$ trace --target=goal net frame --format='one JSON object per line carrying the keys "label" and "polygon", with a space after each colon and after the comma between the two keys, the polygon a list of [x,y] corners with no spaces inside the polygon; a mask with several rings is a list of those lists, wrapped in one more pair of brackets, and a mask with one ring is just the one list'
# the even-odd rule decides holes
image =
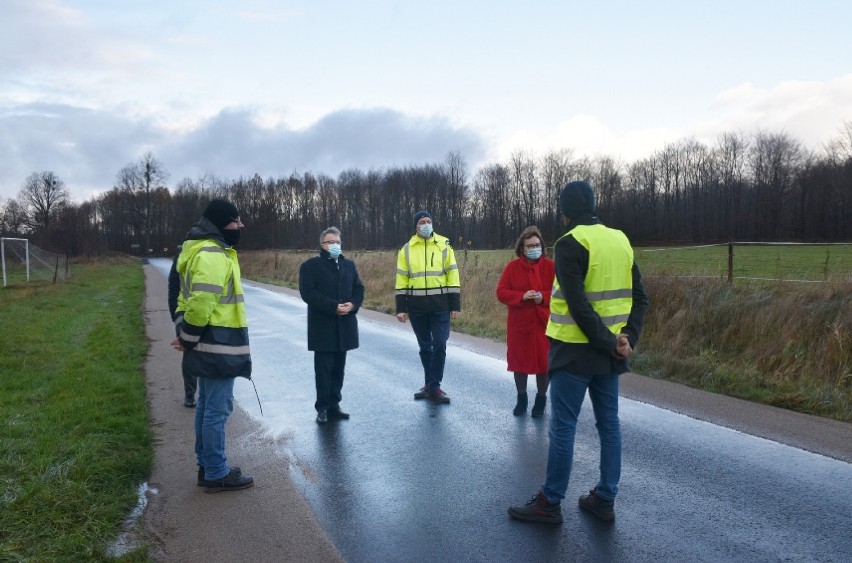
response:
{"label": "goal net frame", "polygon": [[26,267],[26,281],[30,282],[30,263],[29,240],[24,238],[0,237],[0,262],[2,262],[2,273],[3,287],[7,287],[6,246],[6,241],[13,241],[24,242],[24,253],[25,257],[24,260]]}

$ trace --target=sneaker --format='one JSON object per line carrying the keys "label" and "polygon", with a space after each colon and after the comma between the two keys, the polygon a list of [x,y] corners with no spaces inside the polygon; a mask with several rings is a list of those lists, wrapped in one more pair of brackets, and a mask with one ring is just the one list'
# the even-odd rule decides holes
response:
{"label": "sneaker", "polygon": [[227,475],[219,479],[205,481],[205,493],[212,493],[245,489],[253,486],[254,482],[253,477],[241,474],[232,469]]}
{"label": "sneaker", "polygon": [[563,522],[563,520],[560,503],[551,503],[547,499],[540,491],[532,499],[523,506],[510,506],[507,513],[512,517],[520,520],[545,523],[558,524]]}
{"label": "sneaker", "polygon": [[196,407],[196,403],[193,397],[187,397],[184,402],[184,406],[190,408],[194,408]]}
{"label": "sneaker", "polygon": [[429,397],[433,402],[442,404],[446,404],[450,403],[450,398],[442,389],[438,388],[438,389],[434,391],[430,391]]}
{"label": "sneaker", "polygon": [[614,501],[607,501],[598,496],[594,489],[587,494],[582,495],[579,499],[579,507],[593,514],[600,519],[606,521],[615,521],[614,505]]}
{"label": "sneaker", "polygon": [[316,418],[316,422],[319,424],[325,424],[328,420],[328,415],[326,410],[318,410]]}
{"label": "sneaker", "polygon": [[[206,486],[207,481],[205,479],[204,468],[200,465],[198,466],[197,485],[200,486]],[[241,469],[237,466],[233,466],[229,468],[231,472],[234,472],[239,475],[241,474]]]}
{"label": "sneaker", "polygon": [[429,387],[424,385],[422,388],[415,392],[414,397],[415,400],[420,400],[429,398],[430,394],[430,390]]}

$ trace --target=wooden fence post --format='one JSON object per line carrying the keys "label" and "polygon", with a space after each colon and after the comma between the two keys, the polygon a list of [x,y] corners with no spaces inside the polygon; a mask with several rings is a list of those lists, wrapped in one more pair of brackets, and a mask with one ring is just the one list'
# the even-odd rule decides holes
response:
{"label": "wooden fence post", "polygon": [[729,241],[728,246],[728,275],[727,277],[729,285],[733,283],[733,242]]}

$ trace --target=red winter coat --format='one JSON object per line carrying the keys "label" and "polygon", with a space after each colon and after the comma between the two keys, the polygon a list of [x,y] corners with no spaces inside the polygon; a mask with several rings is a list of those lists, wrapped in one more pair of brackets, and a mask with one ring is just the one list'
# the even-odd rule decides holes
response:
{"label": "red winter coat", "polygon": [[[548,361],[549,341],[545,334],[549,313],[549,307],[554,277],[554,263],[550,258],[542,257],[532,264],[524,257],[520,257],[508,263],[500,278],[496,292],[498,300],[508,306],[507,331],[507,371],[531,374],[547,373]],[[531,300],[523,301],[521,296],[530,289],[542,292],[542,302],[538,304]]]}

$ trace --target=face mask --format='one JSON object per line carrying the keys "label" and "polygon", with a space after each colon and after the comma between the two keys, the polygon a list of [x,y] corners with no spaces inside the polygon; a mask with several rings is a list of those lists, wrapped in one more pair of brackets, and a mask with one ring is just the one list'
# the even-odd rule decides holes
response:
{"label": "face mask", "polygon": [[528,259],[532,260],[536,260],[541,257],[542,253],[542,248],[533,248],[531,249],[525,249],[525,254]]}
{"label": "face mask", "polygon": [[226,243],[231,246],[234,246],[239,243],[241,231],[240,229],[223,229],[222,231],[223,237]]}
{"label": "face mask", "polygon": [[433,231],[432,224],[428,223],[423,224],[418,227],[418,232],[421,236],[425,238],[429,238]]}
{"label": "face mask", "polygon": [[329,244],[328,247],[328,251],[329,255],[333,258],[337,258],[341,253],[341,245],[339,244]]}

